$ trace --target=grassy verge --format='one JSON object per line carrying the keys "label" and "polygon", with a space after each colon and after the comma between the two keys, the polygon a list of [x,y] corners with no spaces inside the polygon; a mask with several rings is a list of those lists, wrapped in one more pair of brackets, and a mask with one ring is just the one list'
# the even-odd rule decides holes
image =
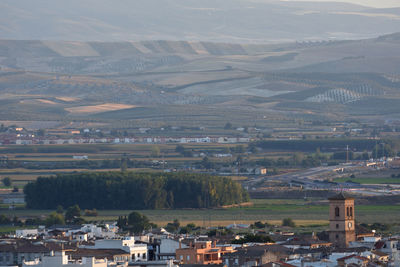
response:
{"label": "grassy verge", "polygon": [[[193,222],[198,225],[205,226],[215,226],[219,225],[224,226],[234,223],[240,223],[249,224],[258,221],[268,222],[271,224],[279,224],[283,218],[291,218],[295,221],[297,225],[324,225],[328,223],[328,205],[324,203],[300,200],[292,200],[276,199],[270,200],[266,199],[258,200],[253,200],[254,205],[250,207],[241,207],[225,209],[192,209],[170,210],[139,210],[153,222],[161,226],[176,219],[185,224]],[[400,204],[395,205],[358,205],[355,210],[357,222],[362,223],[372,223],[376,222],[385,223],[391,223],[400,221]],[[98,210],[98,217],[83,217],[89,221],[111,221],[115,220],[122,215],[127,215],[132,211],[128,210]],[[25,217],[36,217],[46,215],[53,211],[47,210],[34,210],[19,209],[15,210],[2,210],[1,213],[10,216]]]}

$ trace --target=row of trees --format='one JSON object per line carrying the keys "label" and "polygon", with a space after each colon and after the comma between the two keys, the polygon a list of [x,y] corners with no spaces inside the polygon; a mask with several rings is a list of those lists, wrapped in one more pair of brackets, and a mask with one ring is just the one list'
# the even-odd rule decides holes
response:
{"label": "row of trees", "polygon": [[303,168],[319,166],[321,164],[321,160],[326,160],[323,155],[317,153],[310,155],[304,155],[303,153],[297,152],[296,151],[291,158],[286,158],[286,159],[281,157],[277,159],[271,158],[264,158],[257,161],[256,161],[258,165],[266,167],[305,167]]}
{"label": "row of trees", "polygon": [[64,211],[63,207],[59,204],[56,211],[51,213],[50,214],[45,220],[45,222],[46,226],[57,225],[57,224],[62,225],[66,224],[64,223],[71,224],[77,224],[77,225],[85,223],[85,220],[81,217],[81,213],[82,213],[80,208],[78,205],[74,205],[69,207]]}
{"label": "row of trees", "polygon": [[40,177],[35,181],[26,185],[24,191],[28,208],[39,209],[53,209],[60,205],[67,207],[77,204],[83,208],[90,209],[94,208],[101,209],[155,209],[178,208],[207,208],[244,202],[248,201],[248,193],[237,183],[228,178],[188,173],[144,173],[122,172],[99,172],[95,173],[64,174],[51,177]]}
{"label": "row of trees", "polygon": [[[323,152],[334,151],[340,149],[345,149],[347,145],[353,149],[360,151],[371,151],[375,148],[376,140],[368,139],[315,139],[311,140],[267,140],[254,142],[249,144],[249,148],[253,146],[268,150],[277,150],[286,151],[284,150],[292,151],[313,152],[318,149]],[[389,139],[384,142],[389,144]]]}
{"label": "row of trees", "polygon": [[148,217],[137,212],[132,212],[127,216],[119,216],[118,220],[117,221],[117,226],[120,228],[124,231],[128,231],[135,234],[140,233],[144,230],[148,230],[152,227],[156,227],[156,225],[152,224],[148,218],[146,218]]}
{"label": "row of trees", "polygon": [[109,151],[113,149],[112,146],[105,144],[96,144],[95,146],[91,144],[71,145],[66,144],[64,145],[50,145],[34,146],[36,145],[28,146],[7,146],[2,148],[1,151],[3,153],[12,153],[10,154],[18,153],[22,153],[20,154],[27,153],[99,153],[103,151]]}
{"label": "row of trees", "polygon": [[[147,216],[139,213],[140,212],[133,211],[127,216],[119,216],[117,222],[117,226],[123,231],[127,231],[131,233],[136,234],[140,233],[145,230],[149,230],[151,228],[155,228],[158,226],[150,221]],[[181,225],[178,219],[176,219],[172,222],[168,223],[165,227],[166,231],[173,233],[186,234],[195,230],[201,229],[194,224],[190,223],[185,226],[181,226]]]}
{"label": "row of trees", "polygon": [[7,160],[0,163],[0,167],[7,168],[18,168],[22,167],[28,169],[47,169],[82,168],[95,169],[126,168],[140,168],[151,167],[152,163],[148,161],[141,161],[123,157],[124,158],[111,160],[107,159],[103,160],[93,160],[57,161],[49,161],[45,162],[31,161],[11,160]]}
{"label": "row of trees", "polygon": [[[364,151],[361,156],[357,155],[358,158],[368,159],[369,157],[378,158],[385,156],[388,157],[396,156],[400,149],[400,141],[396,139],[372,140],[374,139],[351,139],[337,139],[315,140],[284,140],[262,141],[254,142],[249,144],[249,149],[255,147],[261,148],[267,150],[283,150],[306,152],[312,152],[318,150],[324,152],[335,152],[333,158],[336,159],[346,154],[346,146],[350,148],[349,154],[351,154],[355,151],[359,152]],[[355,153],[353,158],[356,158]]]}

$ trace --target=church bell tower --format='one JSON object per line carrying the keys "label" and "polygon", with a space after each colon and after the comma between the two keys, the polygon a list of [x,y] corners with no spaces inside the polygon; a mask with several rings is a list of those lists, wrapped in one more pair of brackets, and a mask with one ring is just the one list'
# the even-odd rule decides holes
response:
{"label": "church bell tower", "polygon": [[339,194],[329,198],[329,202],[330,206],[329,211],[329,238],[330,242],[337,247],[342,248],[348,247],[350,241],[355,241],[356,237],[355,232],[355,225],[354,202],[354,198],[348,197],[341,192]]}

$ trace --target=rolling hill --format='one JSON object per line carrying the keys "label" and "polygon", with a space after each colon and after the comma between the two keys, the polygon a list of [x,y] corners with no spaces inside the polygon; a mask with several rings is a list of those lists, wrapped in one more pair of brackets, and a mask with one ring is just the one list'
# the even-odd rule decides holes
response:
{"label": "rolling hill", "polygon": [[[130,120],[143,124],[164,122],[169,120],[180,121],[190,124],[214,125],[226,120],[265,123],[264,117],[282,121],[305,117],[312,120],[354,118],[367,118],[371,116],[388,116],[387,107],[400,98],[400,34],[390,34],[371,39],[338,41],[302,42],[278,44],[242,44],[178,41],[100,42],[10,40],[0,40],[0,88],[1,114],[7,119],[44,120],[68,119],[77,120],[114,121],[119,119]],[[392,108],[389,116],[398,117],[397,109]],[[368,113],[363,103],[368,103]]]}
{"label": "rolling hill", "polygon": [[125,0],[116,2],[108,0],[72,0],[64,2],[45,0],[1,0],[0,5],[0,36],[5,39],[36,40],[114,41],[163,40],[176,40],[239,43],[280,43],[290,41],[356,39],[374,37],[387,33],[395,32],[400,28],[399,11],[394,8],[379,9],[349,4],[337,3],[290,2],[274,0],[265,1],[243,0],[173,0]]}

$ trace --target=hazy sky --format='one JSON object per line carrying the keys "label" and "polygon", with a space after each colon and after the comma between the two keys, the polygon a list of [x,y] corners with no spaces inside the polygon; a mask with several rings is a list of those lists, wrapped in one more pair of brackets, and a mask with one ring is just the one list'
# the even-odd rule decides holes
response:
{"label": "hazy sky", "polygon": [[299,1],[303,2],[306,1],[325,2],[343,2],[357,4],[365,6],[369,6],[379,8],[398,7],[400,7],[400,0],[339,0],[341,1],[333,0],[282,0],[285,1]]}

